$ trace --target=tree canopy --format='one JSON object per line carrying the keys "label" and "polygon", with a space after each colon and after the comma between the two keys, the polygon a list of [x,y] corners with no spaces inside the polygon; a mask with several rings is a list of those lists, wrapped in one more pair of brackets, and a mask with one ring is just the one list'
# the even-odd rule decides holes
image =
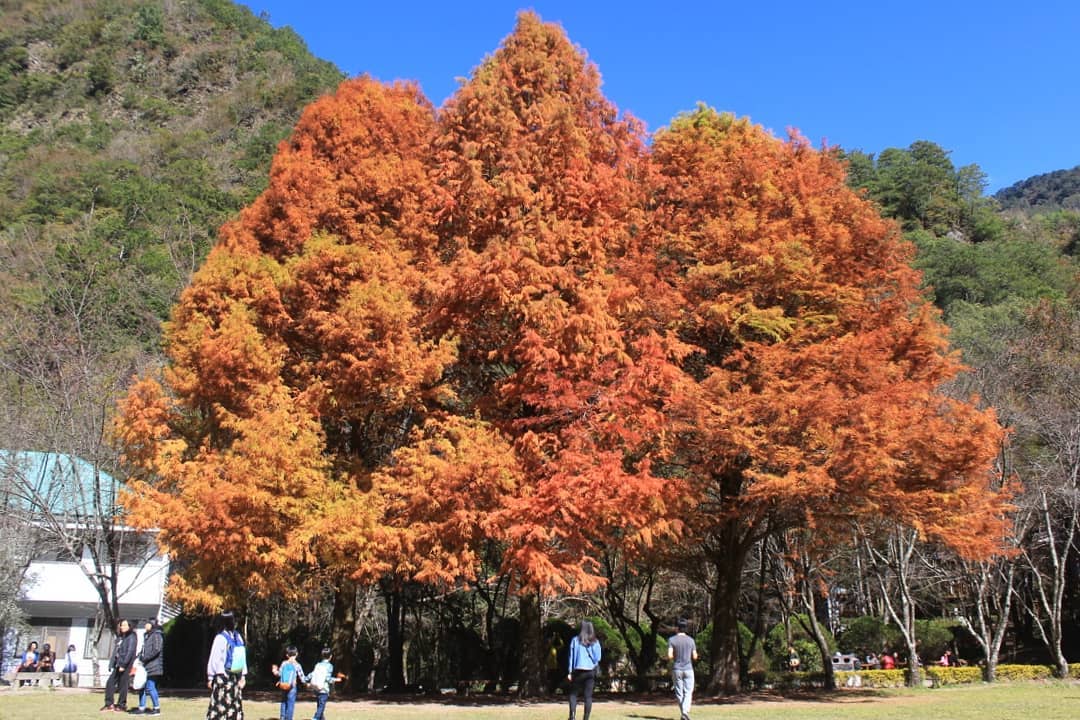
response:
{"label": "tree canopy", "polygon": [[159,374],[141,379],[122,404],[115,431],[134,473],[126,501],[134,522],[160,528],[164,546],[187,560],[176,597],[207,608],[302,587],[303,568],[355,579],[456,585],[477,578],[481,542],[499,547],[499,569],[522,595],[595,589],[605,581],[597,558],[607,550],[631,554],[662,544],[702,558],[717,568],[712,655],[719,687],[737,687],[737,582],[751,541],[794,524],[836,524],[864,515],[889,515],[974,555],[988,551],[997,509],[983,488],[1001,433],[992,414],[938,390],[960,369],[937,311],[920,294],[909,247],[868,201],[846,187],[842,163],[798,137],[780,140],[750,122],[704,108],[678,117],[648,145],[639,123],[618,113],[600,92],[599,74],[559,28],[523,12],[515,30],[437,113],[414,86],[356,78],[308,108],[274,160],[268,189],[221,230],[219,242],[174,309],[164,335],[169,361]]}

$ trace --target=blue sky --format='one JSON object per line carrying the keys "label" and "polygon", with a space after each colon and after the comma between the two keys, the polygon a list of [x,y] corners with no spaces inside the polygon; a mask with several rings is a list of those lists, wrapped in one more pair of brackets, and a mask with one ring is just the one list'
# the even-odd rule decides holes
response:
{"label": "blue sky", "polygon": [[988,175],[989,193],[1033,175],[1080,165],[1080,0],[983,1],[865,0],[858,2],[681,2],[499,1],[460,2],[244,0],[255,13],[266,12],[273,26],[291,25],[317,56],[331,61],[351,76],[366,72],[380,80],[416,79],[427,96],[439,106],[513,28],[518,9],[534,9],[544,20],[558,23],[599,68],[607,98],[654,130],[699,101],[753,120],[782,135],[793,126],[819,146],[822,142],[875,153],[887,147],[906,147],[919,138],[934,141],[950,152],[956,166],[977,163]]}

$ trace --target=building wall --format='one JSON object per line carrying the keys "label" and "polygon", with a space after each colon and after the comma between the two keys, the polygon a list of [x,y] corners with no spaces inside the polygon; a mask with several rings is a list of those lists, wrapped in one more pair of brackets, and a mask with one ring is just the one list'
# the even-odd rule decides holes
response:
{"label": "building wall", "polygon": [[[100,600],[98,592],[78,563],[35,559],[30,565],[22,583],[19,605],[29,620],[29,629],[20,633],[8,632],[3,639],[2,673],[6,673],[17,666],[22,653],[32,639],[41,645],[48,641],[57,655],[56,671],[62,670],[68,645],[75,644],[79,670],[79,686],[86,687],[103,684],[108,675],[108,667],[112,649],[113,629],[105,628],[98,650],[98,673],[95,679],[91,649],[88,645]],[[150,617],[165,621],[164,596],[169,567],[167,556],[155,555],[146,561],[118,567],[117,598],[121,617],[128,620],[137,633],[141,647],[144,621]],[[93,566],[85,556],[81,563],[88,570]]]}

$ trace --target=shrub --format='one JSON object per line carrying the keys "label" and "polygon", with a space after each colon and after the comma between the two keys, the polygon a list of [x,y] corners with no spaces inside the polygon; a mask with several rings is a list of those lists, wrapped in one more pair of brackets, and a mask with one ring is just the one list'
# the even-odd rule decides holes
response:
{"label": "shrub", "polygon": [[601,641],[602,654],[601,664],[606,674],[610,674],[613,668],[618,667],[625,657],[627,653],[626,643],[618,631],[611,626],[605,618],[596,615],[585,618],[593,623],[594,628]]}
{"label": "shrub", "polygon": [[977,683],[982,681],[982,669],[978,667],[931,667],[925,667],[925,676],[933,682],[934,686]]}
{"label": "shrub", "polygon": [[867,670],[855,672],[847,671],[838,671],[834,674],[837,687],[844,687],[851,676],[858,675],[861,679],[862,687],[881,688],[891,688],[904,687],[906,683],[906,670],[899,669],[891,670]]}
{"label": "shrub", "polygon": [[[800,619],[809,624],[805,614],[791,617],[790,624],[792,639],[791,643],[800,657],[800,671],[810,673],[823,671],[821,655],[817,645],[805,629]],[[788,647],[784,625],[780,623],[771,629],[765,639],[765,650],[769,660],[769,668],[782,671],[787,669]],[[830,653],[836,651],[836,643],[830,632],[825,628],[826,639]]]}
{"label": "shrub", "polygon": [[845,622],[845,627],[838,639],[839,645],[842,650],[857,654],[860,658],[872,653],[877,654],[882,652],[885,648],[897,646],[902,641],[900,632],[896,627],[875,616],[862,616]]}
{"label": "shrub", "polygon": [[953,628],[958,626],[958,621],[946,618],[937,618],[926,620],[915,620],[915,632],[918,643],[920,657],[930,661],[937,660],[954,641]]}
{"label": "shrub", "polygon": [[999,664],[996,670],[996,679],[1004,681],[1041,680],[1048,680],[1054,678],[1055,667],[1047,665],[1033,665]]}

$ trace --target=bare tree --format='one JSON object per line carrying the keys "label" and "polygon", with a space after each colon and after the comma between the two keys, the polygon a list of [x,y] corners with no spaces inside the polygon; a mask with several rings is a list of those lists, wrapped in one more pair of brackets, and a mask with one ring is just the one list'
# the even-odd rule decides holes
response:
{"label": "bare tree", "polygon": [[914,583],[917,562],[916,551],[919,540],[918,531],[895,523],[886,523],[876,531],[859,524],[856,529],[868,568],[876,581],[889,618],[897,625],[905,642],[909,659],[908,686],[920,687],[922,679],[915,627],[917,604]]}
{"label": "bare tree", "polygon": [[1026,489],[1018,501],[1017,526],[1023,529],[1020,546],[1030,592],[1016,594],[1031,617],[1040,639],[1044,642],[1060,677],[1068,677],[1068,663],[1062,651],[1065,601],[1068,583],[1070,558],[1076,549],[1080,527],[1080,309],[1073,302],[1043,302],[1030,312],[1021,331],[1007,349],[1004,363],[1009,371],[1011,392],[1008,396],[1018,452],[1017,469]]}
{"label": "bare tree", "polygon": [[119,567],[134,535],[124,532],[118,501],[117,456],[105,440],[108,415],[141,356],[117,336],[111,312],[118,288],[107,279],[99,258],[82,250],[78,238],[55,238],[48,235],[10,229],[0,234],[0,254],[25,284],[0,287],[0,300],[8,310],[0,321],[0,377],[7,391],[0,400],[0,436],[5,444],[8,488],[25,512],[23,522],[33,527],[38,539],[81,568],[100,600],[91,647],[96,649],[103,628],[115,629],[119,616],[118,595]]}
{"label": "bare tree", "polygon": [[[817,599],[828,595],[827,582],[827,564],[836,557],[827,543],[818,541],[808,529],[796,529],[770,539],[774,551],[771,555],[773,562],[773,571],[779,591],[778,595],[785,615],[795,617],[805,631],[814,641],[821,656],[825,690],[836,689],[835,672],[831,658],[831,649],[824,627],[818,618]],[[804,613],[793,613],[795,603]]]}

